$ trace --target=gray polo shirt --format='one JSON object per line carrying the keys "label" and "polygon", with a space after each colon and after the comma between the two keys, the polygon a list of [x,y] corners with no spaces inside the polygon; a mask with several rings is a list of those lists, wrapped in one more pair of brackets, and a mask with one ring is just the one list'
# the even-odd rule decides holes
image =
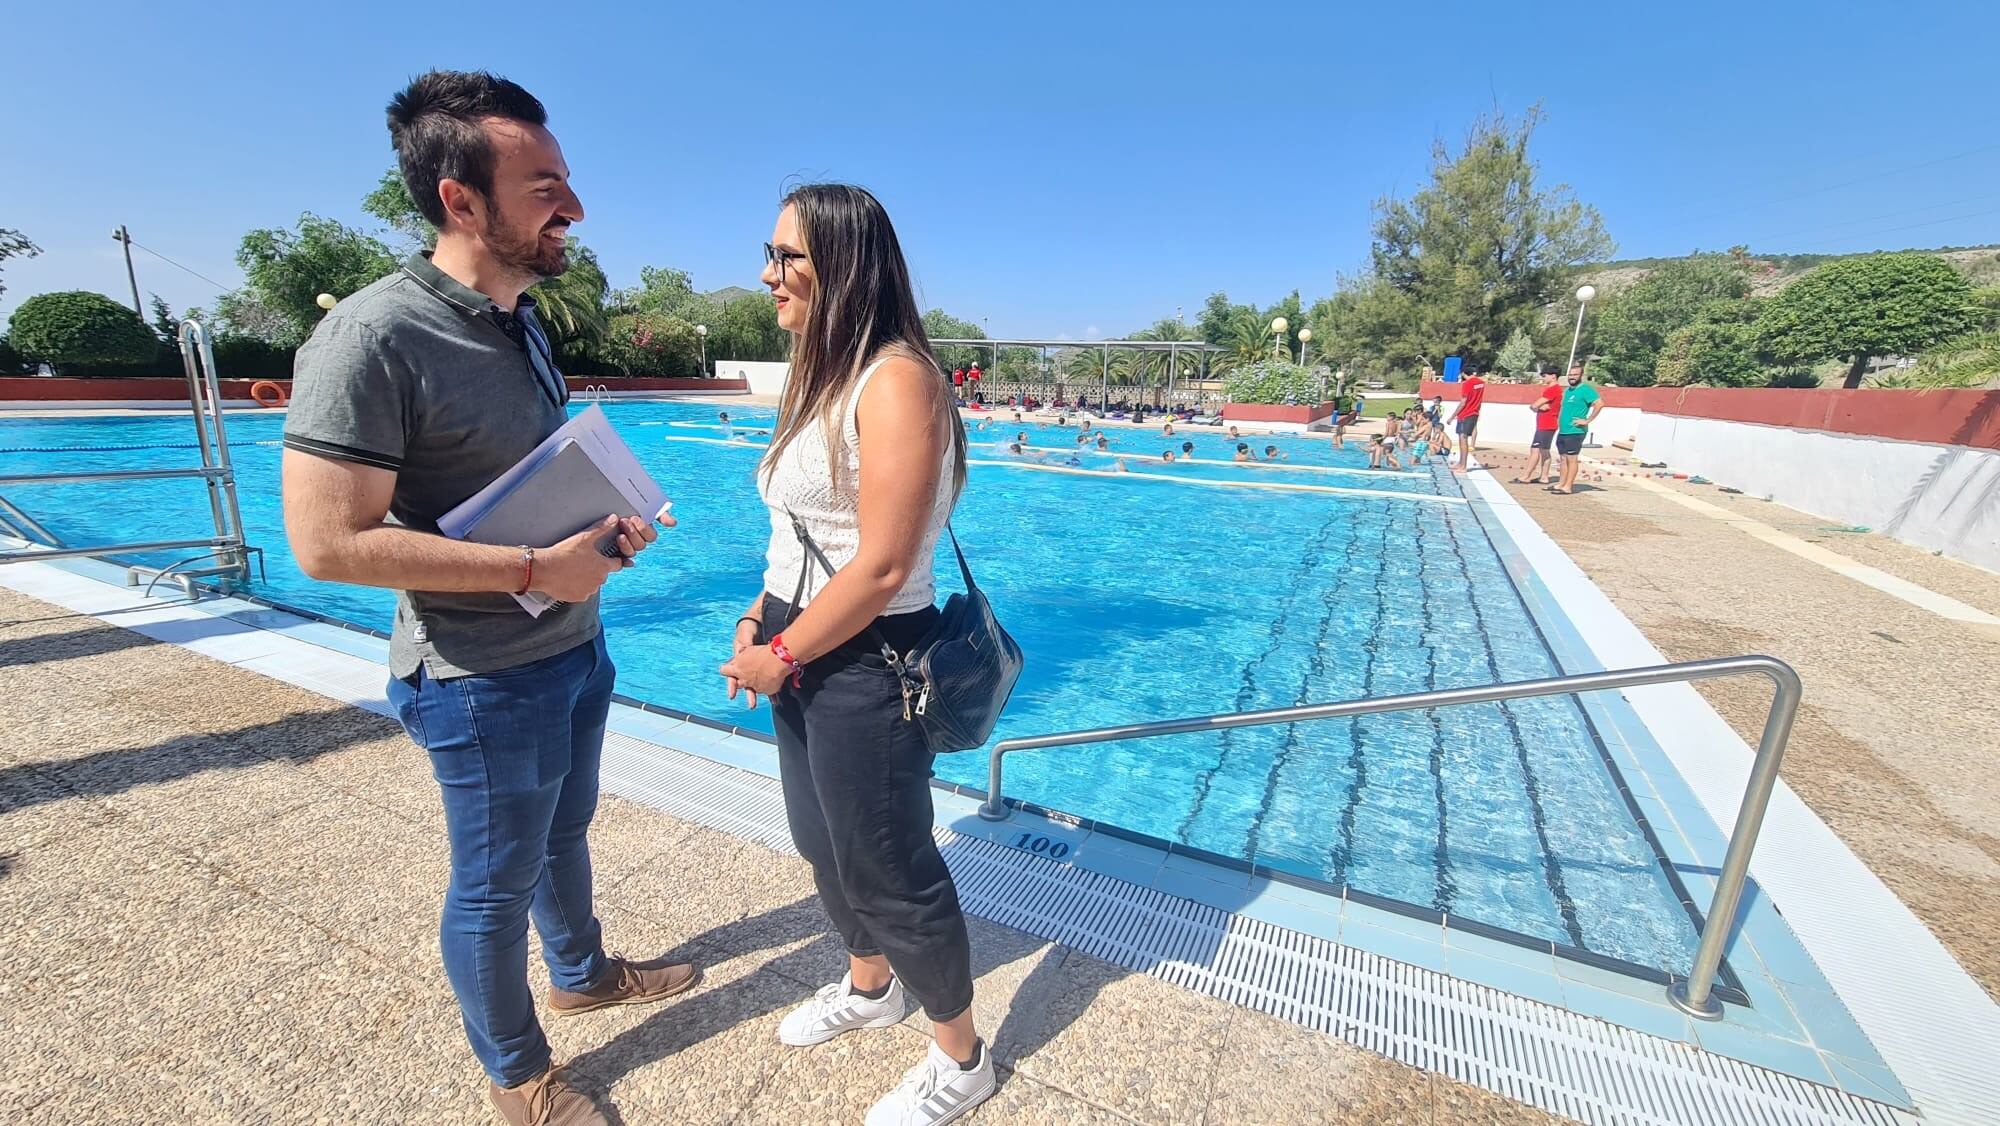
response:
{"label": "gray polo shirt", "polygon": [[[349,297],[326,315],[298,354],[283,438],[287,449],[395,471],[390,519],[411,529],[436,533],[438,518],[498,477],[565,421],[567,394],[530,300],[523,297],[514,315],[441,272],[424,254]],[[391,672],[409,678],[421,664],[433,679],[499,672],[557,654],[595,637],[600,628],[597,597],[531,617],[506,593],[400,591],[392,636]]]}

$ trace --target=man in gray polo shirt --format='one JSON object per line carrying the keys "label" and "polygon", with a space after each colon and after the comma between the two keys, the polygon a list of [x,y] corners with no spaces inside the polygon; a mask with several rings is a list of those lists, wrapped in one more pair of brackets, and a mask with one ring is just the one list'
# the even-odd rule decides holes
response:
{"label": "man in gray polo shirt", "polygon": [[[599,1108],[564,1080],[536,1018],[526,977],[527,923],[534,921],[551,978],[550,1007],[558,1015],[669,997],[696,984],[693,966],[608,957],[593,909],[587,831],[597,803],[599,762],[614,680],[598,618],[598,588],[657,536],[647,520],[612,517],[556,545],[489,546],[453,541],[438,534],[437,519],[516,463],[565,420],[568,394],[526,288],[567,268],[565,231],[584,215],[541,104],[521,87],[490,75],[435,71],[413,81],[388,107],[404,181],[438,234],[437,247],[339,303],[300,351],[284,439],[284,498],[288,536],[302,568],[313,578],[394,588],[398,593],[388,694],[411,738],[427,750],[442,793],[452,868],[440,929],[443,959],[473,1051],[490,1077],[489,1097],[506,1122],[542,1126],[605,1122]],[[566,604],[531,618],[509,594],[541,591]]]}

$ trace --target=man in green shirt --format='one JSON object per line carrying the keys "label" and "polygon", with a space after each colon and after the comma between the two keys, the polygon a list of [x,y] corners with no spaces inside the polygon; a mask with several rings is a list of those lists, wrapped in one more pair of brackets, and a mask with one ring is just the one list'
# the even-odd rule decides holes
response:
{"label": "man in green shirt", "polygon": [[1563,459],[1559,483],[1551,492],[1567,495],[1573,492],[1581,461],[1580,453],[1587,430],[1602,408],[1601,395],[1593,385],[1585,381],[1583,366],[1575,363],[1570,369],[1561,403],[1557,447]]}

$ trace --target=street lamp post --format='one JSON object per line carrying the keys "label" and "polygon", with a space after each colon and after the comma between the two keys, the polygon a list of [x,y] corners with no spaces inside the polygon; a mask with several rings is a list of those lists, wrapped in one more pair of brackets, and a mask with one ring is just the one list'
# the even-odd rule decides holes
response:
{"label": "street lamp post", "polygon": [[1286,318],[1280,316],[1273,319],[1270,326],[1274,336],[1274,350],[1278,358],[1282,358],[1287,351],[1284,346],[1284,340],[1289,324]]}
{"label": "street lamp post", "polygon": [[706,378],[708,373],[705,354],[705,344],[708,331],[706,324],[696,324],[695,329],[699,342],[701,359],[700,364],[700,377]]}
{"label": "street lamp post", "polygon": [[1570,368],[1574,366],[1580,338],[1580,333],[1587,305],[1596,295],[1595,287],[1585,284],[1576,291],[1575,296],[1578,303],[1578,313],[1569,360],[1564,369],[1565,378]]}
{"label": "street lamp post", "polygon": [[1309,343],[1313,334],[1308,326],[1300,329],[1297,335],[1299,342],[1299,363],[1301,367],[1305,366]]}

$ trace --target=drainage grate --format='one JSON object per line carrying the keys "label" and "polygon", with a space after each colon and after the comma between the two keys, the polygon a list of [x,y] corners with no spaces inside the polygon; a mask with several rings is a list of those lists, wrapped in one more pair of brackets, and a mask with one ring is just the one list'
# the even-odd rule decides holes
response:
{"label": "drainage grate", "polygon": [[[1328,1034],[1413,1066],[1440,1073],[1583,1122],[1637,1126],[1699,1126],[1727,1122],[1829,1126],[1905,1126],[1918,1120],[1910,1114],[1839,1091],[1489,988],[939,828],[936,834],[968,912],[1131,969]],[[606,740],[605,789],[691,821],[792,852],[778,785],[771,779],[613,732]]]}

